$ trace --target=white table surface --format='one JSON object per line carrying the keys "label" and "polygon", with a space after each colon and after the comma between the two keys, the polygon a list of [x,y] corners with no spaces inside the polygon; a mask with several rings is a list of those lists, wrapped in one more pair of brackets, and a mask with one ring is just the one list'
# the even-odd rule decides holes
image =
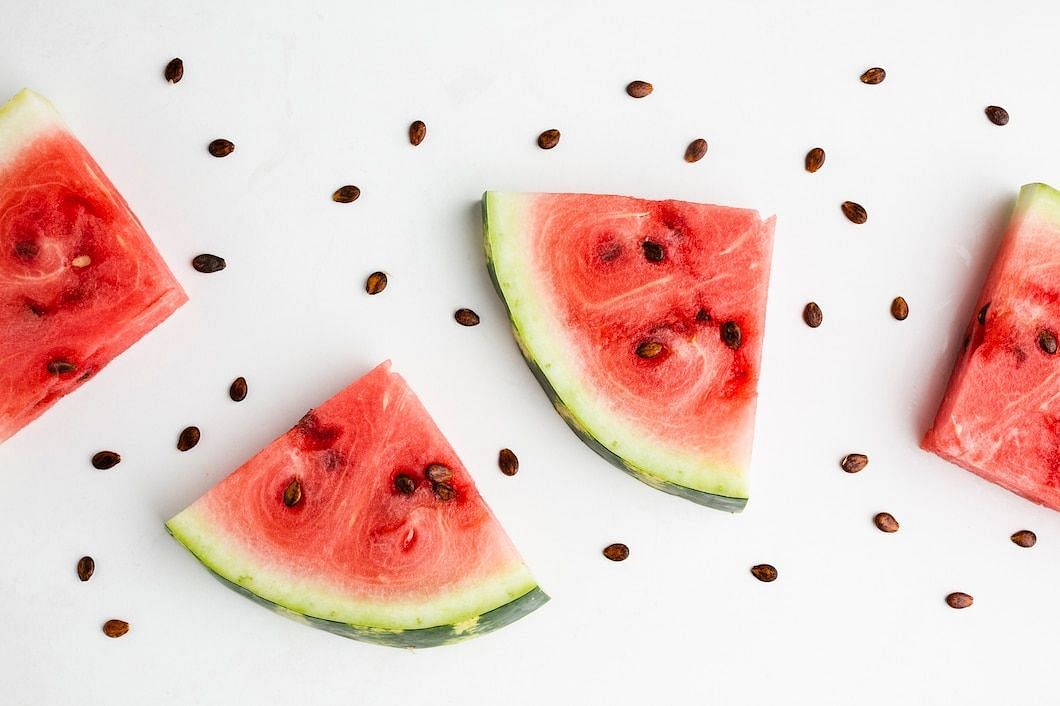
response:
{"label": "white table surface", "polygon": [[[1060,518],[918,450],[1015,193],[1023,182],[1060,180],[1057,4],[1048,2],[826,3],[756,2],[319,3],[296,11],[279,2],[110,2],[7,2],[0,27],[0,94],[30,86],[50,97],[130,202],[192,298],[189,304],[90,382],[0,448],[0,472],[6,498],[0,517],[0,678],[4,704],[1055,704]],[[477,200],[484,189],[617,192],[749,206],[778,216],[750,504],[742,515],[725,515],[654,491],[610,467],[568,432],[519,356],[483,265]],[[418,390],[553,600],[534,615],[484,638],[443,649],[404,651],[356,643],[282,619],[219,586],[161,524],[318,403],[387,356]],[[187,263],[204,250],[229,259],[223,274],[200,276]],[[88,458],[101,447],[119,449],[125,461],[111,472],[94,471]],[[202,427],[202,444],[186,455],[175,451],[176,434],[188,423]],[[851,477],[836,466],[848,450],[869,453],[870,468]],[[496,471],[496,451],[515,448],[523,467],[513,479]],[[698,136],[710,141],[708,157],[693,166],[681,160],[686,144]],[[828,151],[825,168],[812,176],[802,169],[803,154],[817,144]],[[386,293],[368,298],[362,282],[376,268],[391,273]],[[867,206],[869,223],[854,227],[838,210],[847,198]],[[870,520],[880,510],[892,511],[903,527],[895,536],[878,532]],[[227,385],[238,374],[250,380],[250,396],[239,406],[227,400]],[[364,190],[353,206],[331,204],[329,193],[348,182]],[[183,83],[166,85],[161,70],[173,55],[187,62]],[[807,329],[799,313],[810,298],[825,310],[824,326]],[[96,578],[79,584],[73,566],[84,552],[97,558]],[[119,641],[103,637],[100,623],[125,617],[133,630]],[[232,157],[216,161],[204,148],[222,135],[238,145]],[[622,89],[633,78],[654,82],[654,95],[635,102]],[[481,312],[481,326],[461,329],[450,316],[461,305]],[[614,540],[631,546],[629,561],[611,564],[599,550]],[[777,565],[779,581],[760,584],[747,571],[759,561]],[[955,589],[975,595],[973,608],[954,612],[942,600]],[[535,135],[554,126],[564,133],[557,150],[538,150]],[[1038,547],[1020,550],[1008,536],[1025,526],[1039,533]],[[409,147],[406,126],[419,117],[429,125],[425,144]],[[988,103],[1007,107],[1012,123],[996,128],[982,114]],[[910,302],[909,320],[896,323],[887,308],[898,293]],[[883,85],[863,86],[857,76],[876,64],[888,70]]]}

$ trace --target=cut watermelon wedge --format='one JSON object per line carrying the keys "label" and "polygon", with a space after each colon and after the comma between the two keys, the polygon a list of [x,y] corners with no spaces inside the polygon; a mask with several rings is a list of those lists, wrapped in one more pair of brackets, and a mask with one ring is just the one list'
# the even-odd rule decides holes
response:
{"label": "cut watermelon wedge", "polygon": [[748,496],[747,474],[751,450],[774,220],[761,220],[755,211],[675,201],[652,201],[612,195],[488,193],[483,198],[486,255],[492,279],[508,310],[514,332],[526,360],[567,424],[596,452],[649,485],[706,505],[730,511],[742,510]]}
{"label": "cut watermelon wedge", "polygon": [[966,332],[965,341],[932,428],[925,436],[921,447],[1037,503],[1060,510],[1060,355],[1057,351],[1057,340],[1060,335],[1060,192],[1042,183],[1023,186],[1013,216]]}
{"label": "cut watermelon wedge", "polygon": [[347,637],[394,646],[425,647],[453,642],[497,629],[533,611],[548,600],[480,495],[463,465],[407,384],[384,363],[302,418],[300,422],[166,524],[170,532],[227,585],[280,613]]}
{"label": "cut watermelon wedge", "polygon": [[104,367],[188,300],[133,213],[82,145],[69,132],[52,106],[38,95],[26,89],[0,108],[0,362],[0,441],[5,440]]}

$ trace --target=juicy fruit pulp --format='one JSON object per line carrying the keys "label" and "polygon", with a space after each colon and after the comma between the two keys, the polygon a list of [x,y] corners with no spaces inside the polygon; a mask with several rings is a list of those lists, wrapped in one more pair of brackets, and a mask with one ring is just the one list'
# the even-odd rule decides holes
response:
{"label": "juicy fruit pulp", "polygon": [[922,442],[922,447],[1037,503],[1060,510],[1060,357],[1048,340],[1060,336],[1060,192],[1040,183],[1023,186],[1012,218],[966,332],[965,342],[933,425]]}
{"label": "juicy fruit pulp", "polygon": [[308,414],[291,429],[166,524],[171,533],[229,585],[271,607],[315,625],[349,637],[399,646],[430,646],[462,639],[501,627],[548,601],[479,493],[466,470],[408,385],[384,363]]}
{"label": "juicy fruit pulp", "polygon": [[9,437],[93,375],[188,300],[135,216],[86,150],[66,128],[50,103],[27,89],[0,108],[0,341],[4,365],[0,366],[0,442]]}
{"label": "juicy fruit pulp", "polygon": [[612,195],[487,193],[483,198],[486,254],[492,278],[506,306],[523,355],[569,426],[598,453],[648,484],[706,505],[737,512],[745,505],[774,221],[762,221],[754,211],[675,201],[652,201]]}

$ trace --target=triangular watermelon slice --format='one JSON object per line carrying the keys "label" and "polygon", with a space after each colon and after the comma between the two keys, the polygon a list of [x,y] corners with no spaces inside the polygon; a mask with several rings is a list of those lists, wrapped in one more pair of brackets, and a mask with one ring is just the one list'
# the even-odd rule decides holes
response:
{"label": "triangular watermelon slice", "polygon": [[125,201],[45,99],[26,89],[0,108],[0,342],[2,349],[0,371],[0,442],[8,438],[96,373],[187,301],[186,296]]}
{"label": "triangular watermelon slice", "polygon": [[488,192],[483,199],[486,255],[493,282],[505,303],[523,355],[566,422],[596,452],[649,485],[706,505],[730,511],[742,510],[748,496],[747,472],[750,459],[774,221],[760,219],[755,211],[676,201],[653,201],[617,196]]}
{"label": "triangular watermelon slice", "polygon": [[166,524],[170,532],[230,587],[281,613],[344,636],[393,646],[426,647],[453,642],[497,629],[533,611],[548,600],[480,495],[465,468],[408,385],[384,363],[302,418],[300,422]]}

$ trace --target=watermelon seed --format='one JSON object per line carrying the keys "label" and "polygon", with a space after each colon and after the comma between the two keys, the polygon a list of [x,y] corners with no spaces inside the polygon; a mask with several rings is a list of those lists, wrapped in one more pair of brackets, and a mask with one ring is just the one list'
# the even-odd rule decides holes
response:
{"label": "watermelon seed", "polygon": [[1013,543],[1024,548],[1029,548],[1034,546],[1037,540],[1036,535],[1033,531],[1027,530],[1021,530],[1014,533],[1010,538]]}
{"label": "watermelon seed", "polygon": [[998,126],[1003,126],[1008,124],[1009,120],[1009,114],[1005,109],[999,106],[990,105],[985,109],[985,113],[991,123]]}
{"label": "watermelon seed", "polygon": [[43,317],[46,312],[46,310],[44,306],[38,303],[31,301],[27,300],[26,305],[27,309],[37,317]]}
{"label": "watermelon seed", "polygon": [[684,160],[689,163],[694,163],[699,161],[707,154],[708,146],[706,140],[699,138],[692,141],[687,147],[684,156]]}
{"label": "watermelon seed", "polygon": [[404,495],[411,495],[416,490],[417,484],[415,480],[406,474],[398,474],[394,480],[394,485],[399,492]]}
{"label": "watermelon seed", "polygon": [[302,499],[302,490],[301,485],[298,479],[294,478],[290,482],[285,489],[283,495],[283,501],[286,507],[293,507],[300,503]]}
{"label": "watermelon seed", "polygon": [[518,458],[514,452],[507,448],[502,448],[498,455],[498,465],[502,473],[507,476],[515,476],[519,469],[519,462]]}
{"label": "watermelon seed", "polygon": [[182,80],[184,71],[183,61],[179,58],[174,58],[165,66],[164,75],[166,81],[172,84],[176,84]]}
{"label": "watermelon seed", "polygon": [[946,602],[951,608],[958,609],[963,609],[971,606],[974,600],[972,596],[966,593],[960,592],[954,592],[946,595]]}
{"label": "watermelon seed", "polygon": [[87,255],[76,256],[71,262],[71,265],[76,268],[83,268],[89,266],[91,263],[91,257]]}
{"label": "watermelon seed", "polygon": [[622,543],[612,543],[603,549],[602,554],[608,559],[615,562],[623,561],[629,557],[629,550],[628,546]]}
{"label": "watermelon seed", "polygon": [[1038,333],[1038,343],[1041,349],[1046,353],[1050,355],[1056,354],[1058,346],[1056,334],[1049,330],[1043,329]]}
{"label": "watermelon seed", "polygon": [[469,327],[478,325],[480,322],[480,317],[472,309],[462,308],[456,311],[454,315],[455,320],[461,325]]}
{"label": "watermelon seed", "polygon": [[868,215],[866,209],[858,203],[850,201],[844,201],[841,205],[842,212],[850,221],[856,224],[864,224],[868,219]]}
{"label": "watermelon seed", "polygon": [[242,376],[237,378],[230,384],[229,395],[232,400],[236,402],[240,402],[244,400],[248,393],[248,385],[246,379]]}
{"label": "watermelon seed", "polygon": [[648,240],[643,242],[642,246],[645,258],[650,262],[659,262],[663,260],[665,254],[663,246],[652,241]]}
{"label": "watermelon seed", "polygon": [[909,311],[908,305],[906,301],[903,297],[899,296],[894,298],[891,304],[890,311],[892,315],[895,319],[900,321],[904,320],[908,317]]}
{"label": "watermelon seed", "polygon": [[860,77],[862,83],[870,85],[876,85],[882,83],[886,77],[886,73],[884,69],[880,67],[874,67],[865,71]]}
{"label": "watermelon seed", "polygon": [[804,163],[806,171],[810,173],[813,173],[817,171],[823,166],[825,159],[825,151],[819,147],[812,148],[806,155]]}
{"label": "watermelon seed", "polygon": [[427,129],[425,123],[420,120],[415,120],[409,127],[409,140],[411,145],[416,146],[420,145],[425,140]]}
{"label": "watermelon seed", "polygon": [[77,563],[77,574],[80,581],[87,582],[93,575],[95,567],[94,559],[90,556],[82,556]]}
{"label": "watermelon seed", "polygon": [[455,489],[449,484],[443,482],[433,484],[433,490],[435,495],[442,501],[450,501],[455,497],[456,493]]}
{"label": "watermelon seed", "polygon": [[221,158],[226,157],[236,150],[234,143],[226,139],[221,138],[213,140],[209,145],[208,148],[209,153],[216,158]]}
{"label": "watermelon seed", "polygon": [[989,302],[980,309],[977,317],[978,321],[981,325],[985,325],[986,321],[987,314],[990,306]]}
{"label": "watermelon seed", "polygon": [[880,512],[875,515],[873,519],[875,526],[881,531],[887,533],[892,533],[897,532],[899,528],[899,524],[892,514],[885,512]]}
{"label": "watermelon seed", "polygon": [[372,273],[367,279],[365,287],[366,292],[370,295],[375,295],[380,293],[387,287],[388,281],[387,275],[385,273],[377,271]]}
{"label": "watermelon seed", "polygon": [[540,148],[546,150],[550,150],[557,146],[560,139],[560,131],[556,129],[549,129],[540,134],[537,139],[537,143]]}
{"label": "watermelon seed", "polygon": [[819,327],[823,322],[823,313],[818,304],[811,301],[805,305],[803,312],[803,319],[807,326],[814,328]]}
{"label": "watermelon seed", "polygon": [[431,464],[426,467],[424,472],[427,479],[434,483],[443,483],[450,480],[453,475],[452,470],[441,464]]}
{"label": "watermelon seed", "polygon": [[868,465],[869,461],[867,455],[859,453],[853,453],[845,455],[840,463],[841,468],[846,472],[851,474],[860,472]]}
{"label": "watermelon seed", "polygon": [[742,333],[738,324],[733,321],[726,321],[721,328],[721,335],[724,342],[729,348],[736,350],[740,347],[742,340]]}
{"label": "watermelon seed", "polygon": [[643,98],[651,94],[653,90],[653,86],[651,83],[640,80],[635,80],[627,84],[626,91],[629,96],[638,99]]}
{"label": "watermelon seed", "polygon": [[752,567],[751,570],[752,575],[761,582],[772,582],[776,580],[778,576],[778,571],[772,564],[760,564]]}
{"label": "watermelon seed", "polygon": [[332,193],[332,199],[334,202],[346,204],[356,201],[361,196],[361,191],[357,186],[351,185],[344,185]]}
{"label": "watermelon seed", "polygon": [[122,460],[120,455],[116,452],[104,450],[94,454],[91,460],[93,467],[99,470],[108,470],[119,464]]}
{"label": "watermelon seed", "polygon": [[637,346],[636,353],[640,358],[651,359],[659,355],[664,350],[664,346],[660,343],[655,341],[644,341]]}
{"label": "watermelon seed", "polygon": [[126,634],[129,630],[130,627],[127,621],[116,619],[110,619],[104,623],[102,630],[107,637],[114,638],[119,638]]}
{"label": "watermelon seed", "polygon": [[39,252],[39,246],[35,243],[31,241],[20,241],[15,246],[15,252],[18,257],[24,260],[30,260],[37,256]]}
{"label": "watermelon seed", "polygon": [[77,368],[73,363],[63,359],[56,359],[51,361],[47,365],[47,370],[52,375],[61,375],[75,372]]}
{"label": "watermelon seed", "polygon": [[183,452],[187,451],[195,447],[199,442],[201,437],[201,433],[199,428],[195,426],[189,426],[183,430],[179,436],[177,444],[177,449]]}
{"label": "watermelon seed", "polygon": [[697,312],[695,318],[698,321],[703,322],[707,322],[712,320],[710,313],[704,308],[700,308]]}
{"label": "watermelon seed", "polygon": [[220,271],[226,268],[226,261],[222,258],[215,255],[205,253],[197,256],[191,261],[194,269],[199,272],[208,274]]}

